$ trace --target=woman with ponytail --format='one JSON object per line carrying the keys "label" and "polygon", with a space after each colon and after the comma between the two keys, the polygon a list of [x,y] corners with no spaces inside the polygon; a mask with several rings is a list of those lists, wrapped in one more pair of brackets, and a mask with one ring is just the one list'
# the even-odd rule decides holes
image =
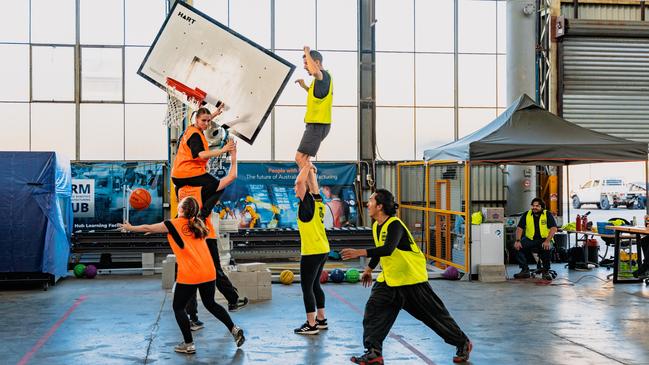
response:
{"label": "woman with ponytail", "polygon": [[234,338],[238,347],[244,343],[245,339],[243,330],[234,324],[231,318],[225,309],[214,301],[216,272],[206,241],[208,230],[200,215],[199,201],[192,197],[186,197],[178,204],[178,217],[155,224],[134,226],[128,223],[119,226],[124,231],[146,233],[166,233],[170,245],[176,257],[178,268],[173,304],[174,313],[178,324],[185,340],[173,348],[177,352],[191,354],[196,352],[190,328],[190,323],[185,308],[192,296],[199,290],[204,307],[225,325]]}

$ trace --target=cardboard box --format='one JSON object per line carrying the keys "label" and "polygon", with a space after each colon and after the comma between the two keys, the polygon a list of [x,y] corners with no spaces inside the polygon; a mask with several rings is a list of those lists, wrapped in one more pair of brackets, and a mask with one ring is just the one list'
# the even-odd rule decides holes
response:
{"label": "cardboard box", "polygon": [[489,207],[487,208],[482,208],[483,222],[488,223],[500,222],[504,222],[505,218],[504,212],[504,208]]}

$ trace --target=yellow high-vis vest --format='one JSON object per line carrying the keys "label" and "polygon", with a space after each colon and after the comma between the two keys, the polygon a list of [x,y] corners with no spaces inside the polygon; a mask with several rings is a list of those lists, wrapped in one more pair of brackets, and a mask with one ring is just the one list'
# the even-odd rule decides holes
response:
{"label": "yellow high-vis vest", "polygon": [[[526,216],[525,235],[528,239],[533,240],[535,233],[535,229],[533,215],[531,210],[529,210]],[[547,238],[549,234],[549,229],[547,225],[547,210],[543,210],[543,211],[539,219],[539,224],[540,236],[543,238]]]}
{"label": "yellow high-vis vest", "polygon": [[321,200],[315,200],[315,211],[313,217],[309,222],[302,222],[299,218],[299,206],[298,209],[298,218],[297,220],[301,243],[301,255],[311,255],[329,253],[330,249],[329,243],[326,234],[324,224],[325,207]]}
{"label": "yellow high-vis vest", "polygon": [[384,256],[380,258],[382,270],[377,279],[378,282],[386,282],[387,285],[393,287],[416,284],[428,281],[428,276],[425,257],[417,245],[412,235],[403,222],[398,217],[390,217],[381,228],[380,235],[377,235],[377,231],[378,223],[375,221],[373,225],[373,234],[375,246],[380,247],[384,245],[387,237],[387,230],[390,224],[396,221],[404,227],[408,235],[411,251],[404,251],[396,248],[390,256]]}
{"label": "yellow high-vis vest", "polygon": [[307,110],[304,119],[305,123],[326,124],[330,124],[332,120],[331,113],[332,115],[333,87],[333,79],[330,73],[327,71],[330,77],[328,94],[323,99],[316,98],[314,94],[314,90],[316,79],[314,78],[309,87],[307,99]]}

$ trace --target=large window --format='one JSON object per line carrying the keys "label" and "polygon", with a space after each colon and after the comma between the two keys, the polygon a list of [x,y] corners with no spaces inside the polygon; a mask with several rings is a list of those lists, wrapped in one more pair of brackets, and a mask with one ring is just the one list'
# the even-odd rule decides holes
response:
{"label": "large window", "polygon": [[[397,2],[389,0],[376,0],[376,50],[377,157],[389,160],[401,160],[422,159],[424,149],[434,148],[462,137],[484,126],[499,114],[507,104],[505,99],[506,69],[505,61],[506,45],[505,0],[406,0]],[[395,136],[414,143],[414,148],[392,148]]]}

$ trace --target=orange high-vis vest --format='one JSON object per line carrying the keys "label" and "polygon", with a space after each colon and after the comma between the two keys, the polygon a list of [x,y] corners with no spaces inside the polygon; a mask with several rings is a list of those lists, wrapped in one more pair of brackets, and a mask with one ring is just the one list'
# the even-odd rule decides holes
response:
{"label": "orange high-vis vest", "polygon": [[204,174],[207,172],[206,167],[209,159],[203,159],[199,157],[193,158],[191,150],[187,143],[190,137],[195,134],[199,134],[205,151],[209,151],[209,145],[204,135],[200,129],[193,125],[190,125],[185,131],[180,141],[180,142],[173,166],[171,176],[177,178],[187,178],[199,176]]}
{"label": "orange high-vis vest", "polygon": [[[202,209],[203,204],[201,194],[203,186],[192,186],[186,185],[178,190],[178,201],[182,201],[185,197],[190,196],[194,197],[197,201],[199,205],[199,209]],[[208,234],[206,238],[211,239],[216,239],[216,232],[212,224],[210,215],[204,219],[205,224],[209,230]]]}
{"label": "orange high-vis vest", "polygon": [[169,220],[177,232],[182,243],[176,241],[171,231],[167,236],[170,245],[176,257],[178,265],[177,282],[183,284],[198,284],[216,280],[216,270],[209,250],[206,243],[205,238],[196,238],[190,230],[188,219],[182,217]]}

